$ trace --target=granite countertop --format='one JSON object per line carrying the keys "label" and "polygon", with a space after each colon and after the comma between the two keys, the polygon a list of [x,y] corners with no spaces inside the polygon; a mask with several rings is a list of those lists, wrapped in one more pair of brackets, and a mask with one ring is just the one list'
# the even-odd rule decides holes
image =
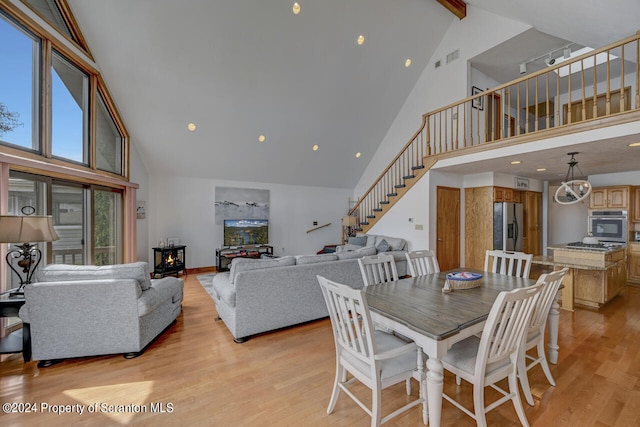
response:
{"label": "granite countertop", "polygon": [[626,249],[626,244],[618,247],[613,247],[607,250],[594,250],[586,248],[570,248],[566,246],[569,243],[563,243],[559,244],[548,245],[548,249],[554,249],[552,250],[559,249],[569,251],[578,252],[597,253],[604,254],[608,254],[622,250]]}
{"label": "granite countertop", "polygon": [[[581,264],[570,263],[554,261],[554,256],[534,256],[532,260],[532,264],[551,266],[566,267],[587,270],[598,270],[600,271],[607,270],[616,266],[617,264],[614,262],[607,263],[604,267],[596,266],[592,266]],[[598,252],[603,253],[602,251],[589,251],[592,252]]]}

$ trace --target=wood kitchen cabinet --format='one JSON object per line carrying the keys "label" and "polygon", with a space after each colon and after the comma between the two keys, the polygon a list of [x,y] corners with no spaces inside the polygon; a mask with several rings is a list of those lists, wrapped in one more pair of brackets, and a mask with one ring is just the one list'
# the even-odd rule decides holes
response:
{"label": "wood kitchen cabinet", "polygon": [[615,187],[609,187],[593,188],[590,197],[590,209],[597,209],[610,208],[625,209],[629,207],[629,200],[630,186],[617,186]]}
{"label": "wood kitchen cabinet", "polygon": [[631,213],[631,217],[633,222],[640,222],[640,186],[636,187],[634,187],[633,192],[633,201],[632,199],[633,212]]}
{"label": "wood kitchen cabinet", "polygon": [[542,193],[530,191],[525,191],[520,194],[523,205],[524,226],[523,227],[523,252],[535,255],[542,255]]}
{"label": "wood kitchen cabinet", "polygon": [[630,242],[628,247],[629,251],[628,262],[628,281],[636,283],[640,283],[640,243]]}
{"label": "wood kitchen cabinet", "polygon": [[499,187],[493,187],[493,195],[494,193],[493,202],[514,202],[514,195],[515,191],[511,188]]}

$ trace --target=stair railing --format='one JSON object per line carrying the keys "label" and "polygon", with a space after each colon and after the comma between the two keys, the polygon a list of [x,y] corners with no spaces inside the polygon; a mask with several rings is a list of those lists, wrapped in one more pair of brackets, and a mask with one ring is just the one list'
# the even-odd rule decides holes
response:
{"label": "stair railing", "polygon": [[425,114],[419,129],[353,207],[348,214],[357,216],[359,223],[365,227],[382,209],[413,176],[415,170],[424,168],[426,157],[439,155],[473,147],[484,146],[519,137],[522,142],[546,138],[575,124],[640,110],[640,31],[634,35],[612,44],[567,60],[558,58],[555,64],[495,88],[484,91],[474,88],[478,92],[470,97]]}

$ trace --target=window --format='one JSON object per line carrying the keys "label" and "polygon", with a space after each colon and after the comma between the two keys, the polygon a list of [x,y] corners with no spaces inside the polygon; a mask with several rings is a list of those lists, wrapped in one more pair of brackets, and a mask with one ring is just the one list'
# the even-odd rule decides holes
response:
{"label": "window", "polygon": [[99,94],[98,99],[96,115],[96,164],[98,169],[118,174],[122,174],[122,137],[109,111],[106,106],[101,94]]}
{"label": "window", "polygon": [[39,106],[40,80],[38,71],[40,66],[40,40],[22,28],[7,19],[0,12],[0,65],[0,120],[0,143],[9,144],[36,151],[40,150],[38,125],[40,115]]}
{"label": "window", "polygon": [[55,1],[53,0],[24,0],[30,5],[47,20],[50,24],[54,26],[62,33],[71,39],[72,39],[72,35]]}
{"label": "window", "polygon": [[110,265],[122,262],[122,220],[121,193],[112,191],[109,189],[99,189],[97,188],[92,191],[93,197],[93,223],[94,237],[93,241],[94,265]]}
{"label": "window", "polygon": [[52,155],[83,164],[88,164],[88,114],[89,92],[89,76],[54,50],[52,57],[51,82],[52,102],[51,108],[52,114]]}

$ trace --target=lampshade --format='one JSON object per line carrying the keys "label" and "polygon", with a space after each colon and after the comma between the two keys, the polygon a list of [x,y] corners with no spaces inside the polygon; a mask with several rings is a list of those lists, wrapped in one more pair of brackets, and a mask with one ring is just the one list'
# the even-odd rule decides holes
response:
{"label": "lampshade", "polygon": [[342,226],[350,226],[352,227],[357,225],[357,218],[354,216],[346,216],[342,217]]}
{"label": "lampshade", "polygon": [[2,215],[0,218],[0,243],[17,243],[40,242],[49,242],[60,239],[59,238],[54,228],[51,216],[38,216],[34,215],[22,216],[14,216]]}

